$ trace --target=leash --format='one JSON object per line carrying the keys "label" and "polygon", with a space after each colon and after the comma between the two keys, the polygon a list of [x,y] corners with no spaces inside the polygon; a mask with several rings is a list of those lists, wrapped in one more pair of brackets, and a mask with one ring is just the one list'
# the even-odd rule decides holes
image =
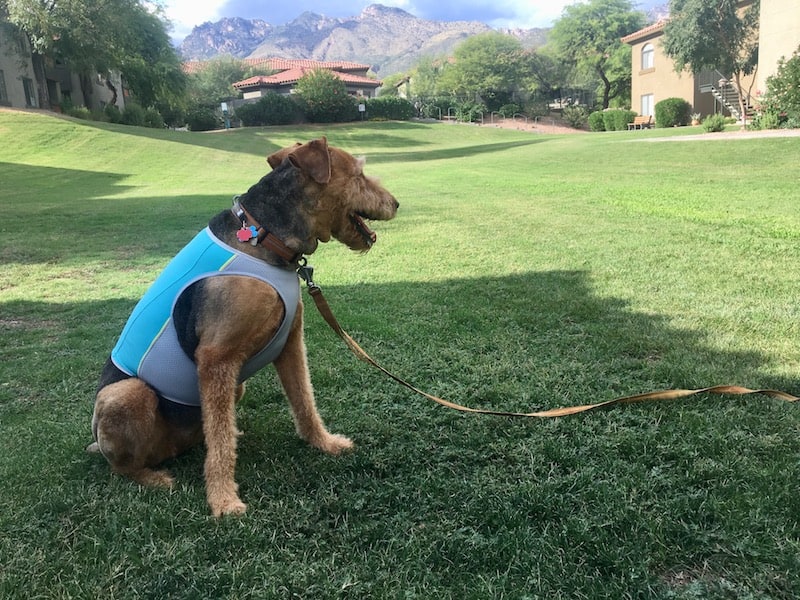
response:
{"label": "leash", "polygon": [[357,358],[371,365],[398,383],[418,394],[438,404],[461,412],[510,417],[541,418],[550,418],[566,416],[619,405],[653,401],[674,400],[705,393],[721,395],[763,395],[788,402],[797,402],[800,398],[783,391],[768,389],[753,389],[730,385],[720,385],[697,389],[676,389],[656,391],[621,397],[606,401],[596,403],[525,413],[472,408],[446,400],[423,391],[386,369],[366,353],[359,345],[339,324],[321,290],[313,281],[313,267],[307,266],[303,258],[297,274],[306,282],[308,291],[321,315],[337,335],[342,339]]}

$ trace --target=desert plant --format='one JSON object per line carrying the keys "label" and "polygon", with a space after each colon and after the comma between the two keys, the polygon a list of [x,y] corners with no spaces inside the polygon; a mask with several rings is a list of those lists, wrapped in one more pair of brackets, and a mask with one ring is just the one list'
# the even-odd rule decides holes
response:
{"label": "desert plant", "polygon": [[563,109],[562,114],[563,120],[571,127],[578,129],[583,129],[587,126],[588,118],[587,110],[583,107],[579,106],[568,106]]}
{"label": "desert plant", "polygon": [[480,118],[487,109],[485,105],[478,102],[467,100],[456,105],[456,119],[463,122],[473,122],[479,120]]}
{"label": "desert plant", "polygon": [[707,132],[720,132],[725,130],[726,120],[724,116],[720,114],[715,114],[707,117],[702,123],[702,128]]}

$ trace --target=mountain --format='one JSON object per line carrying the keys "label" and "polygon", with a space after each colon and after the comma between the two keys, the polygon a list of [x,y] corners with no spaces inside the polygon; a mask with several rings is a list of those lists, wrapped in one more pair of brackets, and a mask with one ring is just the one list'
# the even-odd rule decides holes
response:
{"label": "mountain", "polygon": [[[351,61],[369,65],[381,77],[405,71],[417,63],[422,56],[438,56],[450,54],[458,44],[468,37],[493,30],[487,24],[465,21],[451,22],[431,21],[419,18],[401,9],[376,4],[367,7],[357,17],[331,18],[307,11],[286,25],[272,26],[262,20],[228,19],[195,27],[180,46],[180,53],[187,60],[202,60],[225,54],[243,58],[275,57],[329,61]],[[505,30],[503,32],[519,38],[525,47],[541,46],[546,38],[547,29]]]}

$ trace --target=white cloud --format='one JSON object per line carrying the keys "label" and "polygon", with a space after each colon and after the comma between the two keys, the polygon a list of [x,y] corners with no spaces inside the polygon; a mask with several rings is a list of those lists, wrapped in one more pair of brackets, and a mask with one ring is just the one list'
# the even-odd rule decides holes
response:
{"label": "white cloud", "polygon": [[163,3],[165,13],[173,25],[172,37],[181,40],[189,34],[194,26],[199,25],[207,21],[216,21],[220,19],[219,10],[225,0],[168,0]]}

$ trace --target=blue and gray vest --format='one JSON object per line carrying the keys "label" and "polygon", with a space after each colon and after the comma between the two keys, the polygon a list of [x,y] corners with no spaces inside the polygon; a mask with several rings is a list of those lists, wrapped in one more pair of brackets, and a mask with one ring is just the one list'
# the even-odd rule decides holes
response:
{"label": "blue and gray vest", "polygon": [[276,290],[284,304],[285,316],[277,332],[264,348],[246,362],[241,369],[239,381],[243,381],[277,358],[283,349],[294,319],[300,294],[298,277],[295,272],[276,267],[234,249],[217,238],[209,229],[205,228],[172,259],[133,310],[111,355],[113,363],[126,374],[142,379],[168,400],[191,406],[201,406],[196,365],[191,357],[184,352],[179,342],[173,319],[174,306],[181,293],[190,285],[206,278],[233,275],[253,277],[266,282]]}

